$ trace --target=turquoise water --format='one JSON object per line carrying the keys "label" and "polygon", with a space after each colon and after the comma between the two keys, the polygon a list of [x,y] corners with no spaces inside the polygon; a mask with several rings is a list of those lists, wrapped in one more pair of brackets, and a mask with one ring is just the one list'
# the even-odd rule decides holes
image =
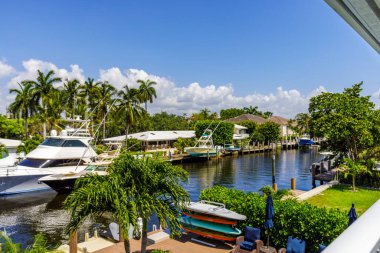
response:
{"label": "turquoise water", "polygon": [[[53,191],[44,191],[46,192],[33,193],[13,196],[5,198],[0,198],[0,230],[6,230],[13,240],[18,243],[22,243],[24,246],[32,242],[33,235],[39,232],[44,233],[50,244],[60,242],[66,242],[68,238],[64,232],[64,228],[68,221],[68,216],[63,207],[63,202],[66,196],[64,195],[58,195]],[[213,160],[206,162],[191,163],[182,165],[189,173],[189,182],[183,186],[189,193],[193,201],[199,200],[199,192],[203,189],[217,184],[246,191],[257,191],[264,185],[272,184],[272,153],[261,153],[247,155],[225,157],[217,161]],[[279,188],[290,188],[290,179],[293,177],[297,179],[297,189],[306,190],[312,189],[311,174],[309,169],[312,163],[320,159],[320,156],[316,150],[311,149],[309,150],[297,150],[281,151],[277,152],[275,161],[276,167],[276,179]],[[83,226],[79,232],[79,240],[83,240],[85,231],[92,231],[97,227],[102,229],[110,222],[111,217],[95,221],[95,224],[89,221]],[[154,219],[151,224],[155,222]]]}

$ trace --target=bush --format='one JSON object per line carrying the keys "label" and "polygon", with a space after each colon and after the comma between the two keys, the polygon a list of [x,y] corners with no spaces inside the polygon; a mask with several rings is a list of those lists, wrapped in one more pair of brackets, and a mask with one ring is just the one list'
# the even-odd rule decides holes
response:
{"label": "bush", "polygon": [[[275,215],[273,220],[274,226],[270,233],[271,243],[277,248],[285,247],[289,235],[306,240],[307,244],[307,252],[318,252],[318,248],[319,244],[327,245],[331,242],[346,229],[348,221],[347,215],[336,209],[328,209],[315,207],[305,202],[300,203],[293,199],[281,201],[274,197],[274,203]],[[264,230],[266,198],[261,196],[257,193],[246,192],[215,185],[214,187],[201,191],[200,199],[224,203],[228,209],[247,216],[246,220],[238,224],[238,228],[242,229],[247,225],[256,227],[261,229],[262,241],[266,240]]]}

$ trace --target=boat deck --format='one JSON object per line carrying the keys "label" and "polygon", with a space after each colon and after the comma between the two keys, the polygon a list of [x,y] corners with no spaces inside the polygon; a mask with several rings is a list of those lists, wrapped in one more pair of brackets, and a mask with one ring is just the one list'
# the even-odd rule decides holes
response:
{"label": "boat deck", "polygon": [[[174,239],[168,239],[148,246],[148,250],[157,249],[168,250],[172,253],[199,253],[203,252],[212,253],[230,253],[234,246],[223,242],[204,238],[197,236],[198,235],[184,233],[180,238]],[[123,243],[118,243],[111,246],[95,252],[93,253],[124,253],[124,247]],[[139,252],[141,245],[141,240],[130,240],[131,248],[131,252]],[[216,247],[209,246],[193,241],[192,242],[192,238],[216,245]]]}

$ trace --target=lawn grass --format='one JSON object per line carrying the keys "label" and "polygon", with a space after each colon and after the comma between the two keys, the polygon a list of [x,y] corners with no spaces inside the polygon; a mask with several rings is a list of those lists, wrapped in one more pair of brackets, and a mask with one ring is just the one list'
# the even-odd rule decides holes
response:
{"label": "lawn grass", "polygon": [[320,207],[333,208],[337,208],[343,211],[348,213],[352,203],[356,204],[355,205],[356,211],[359,215],[363,213],[380,198],[380,190],[371,190],[363,188],[357,187],[357,191],[353,192],[351,187],[347,185],[336,185],[305,201],[311,204]]}

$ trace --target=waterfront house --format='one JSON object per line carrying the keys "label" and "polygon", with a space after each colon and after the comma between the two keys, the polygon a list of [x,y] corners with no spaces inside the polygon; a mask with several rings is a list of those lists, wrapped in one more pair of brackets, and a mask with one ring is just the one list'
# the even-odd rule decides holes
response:
{"label": "waterfront house", "polygon": [[242,115],[232,118],[225,120],[228,122],[237,123],[245,121],[250,121],[254,122],[259,125],[264,123],[267,122],[272,122],[276,123],[280,125],[280,133],[282,137],[285,137],[293,135],[293,131],[288,127],[289,121],[290,120],[280,116],[271,116],[271,117],[267,119],[257,115],[247,114],[242,114]]}
{"label": "waterfront house", "polygon": [[[191,130],[187,131],[149,131],[130,134],[128,135],[128,139],[135,139],[139,140],[142,144],[142,150],[146,150],[167,149],[173,146],[171,145],[179,138],[187,139],[195,137],[195,131]],[[111,142],[119,143],[125,141],[126,135],[121,136],[113,137],[103,140],[108,143],[113,143]]]}

